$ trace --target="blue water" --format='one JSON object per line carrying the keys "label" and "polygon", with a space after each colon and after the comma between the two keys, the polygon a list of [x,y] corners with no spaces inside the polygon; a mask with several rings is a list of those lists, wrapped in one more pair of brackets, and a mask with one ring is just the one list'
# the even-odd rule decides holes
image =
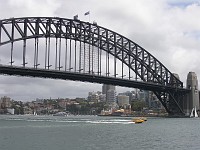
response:
{"label": "blue water", "polygon": [[148,121],[141,124],[135,124],[131,122],[131,118],[121,117],[109,117],[87,116],[70,116],[66,117],[46,116],[8,116],[0,115],[0,150],[136,150],[134,149],[143,150],[198,150],[200,147],[200,119],[188,118],[148,118]]}

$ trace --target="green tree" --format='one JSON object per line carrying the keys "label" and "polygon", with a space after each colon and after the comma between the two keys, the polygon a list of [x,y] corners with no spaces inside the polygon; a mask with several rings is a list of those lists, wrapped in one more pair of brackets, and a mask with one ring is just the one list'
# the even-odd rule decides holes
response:
{"label": "green tree", "polygon": [[146,105],[144,101],[138,101],[140,100],[136,101],[135,101],[131,103],[131,107],[133,111],[142,111],[142,110]]}

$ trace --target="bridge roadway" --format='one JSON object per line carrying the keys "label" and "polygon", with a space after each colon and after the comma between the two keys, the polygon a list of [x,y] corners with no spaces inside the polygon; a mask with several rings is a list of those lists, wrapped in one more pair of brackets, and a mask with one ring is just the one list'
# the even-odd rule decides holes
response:
{"label": "bridge roadway", "polygon": [[107,84],[116,85],[125,87],[136,88],[144,90],[153,91],[161,91],[159,92],[168,91],[177,91],[186,93],[191,91],[188,89],[173,87],[155,83],[136,81],[127,79],[123,79],[105,76],[94,75],[85,73],[80,73],[68,71],[53,70],[33,68],[27,67],[12,66],[4,65],[0,65],[0,74],[25,76],[30,77],[50,78],[55,79],[69,80],[78,81],[86,81],[94,83],[98,83],[103,84],[101,83]]}

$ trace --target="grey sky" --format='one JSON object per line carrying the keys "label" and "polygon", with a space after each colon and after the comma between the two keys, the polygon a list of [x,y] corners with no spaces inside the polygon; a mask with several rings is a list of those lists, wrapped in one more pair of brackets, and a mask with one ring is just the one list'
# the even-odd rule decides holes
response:
{"label": "grey sky", "polygon": [[[200,14],[200,0],[139,0],[5,0],[1,0],[0,9],[1,11],[0,18],[22,17],[31,16],[54,16],[66,18],[71,18],[78,14],[80,20],[87,21],[91,21],[95,20],[99,25],[112,30],[127,37],[147,50],[166,66],[171,72],[175,72],[179,74],[181,80],[185,83],[188,72],[195,71],[199,79],[200,77],[200,70],[199,66],[200,62],[200,22],[199,18]],[[89,91],[94,91],[101,90],[101,85],[97,84],[67,81],[46,79],[2,76],[1,74],[0,79],[0,96],[6,95],[17,100],[24,100],[28,99],[33,100],[36,98],[47,98],[51,97],[55,98],[60,97],[86,97]],[[118,88],[118,92],[132,89]],[[90,17],[83,14],[88,11],[90,11]]]}

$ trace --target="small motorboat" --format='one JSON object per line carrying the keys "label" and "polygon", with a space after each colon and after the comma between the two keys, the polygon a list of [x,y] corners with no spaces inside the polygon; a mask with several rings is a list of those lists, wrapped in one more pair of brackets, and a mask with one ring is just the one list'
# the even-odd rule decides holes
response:
{"label": "small motorboat", "polygon": [[140,123],[142,123],[148,120],[146,119],[148,118],[142,117],[138,118],[136,118],[132,119],[133,122],[137,124]]}
{"label": "small motorboat", "polygon": [[137,119],[133,121],[137,124],[145,122],[143,121],[145,120]]}

